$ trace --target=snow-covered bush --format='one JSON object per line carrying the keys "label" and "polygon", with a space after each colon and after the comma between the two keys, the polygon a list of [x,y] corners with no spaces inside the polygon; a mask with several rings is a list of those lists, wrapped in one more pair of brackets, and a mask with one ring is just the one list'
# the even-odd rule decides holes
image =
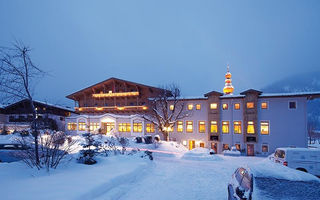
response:
{"label": "snow-covered bush", "polygon": [[96,141],[91,133],[87,133],[82,135],[84,138],[85,136],[85,142],[86,143],[82,144],[83,149],[80,152],[80,156],[78,159],[79,162],[90,165],[97,163],[96,159],[95,161],[95,156],[99,154],[99,151],[101,146],[101,142]]}
{"label": "snow-covered bush", "polygon": [[77,141],[69,137],[63,132],[46,132],[39,134],[39,141],[38,150],[40,162],[38,164],[36,161],[35,151],[34,138],[30,135],[22,137],[17,138],[16,141],[24,147],[15,155],[24,161],[31,168],[35,167],[39,169],[46,168],[49,172],[49,169],[56,169],[63,159],[74,150]]}
{"label": "snow-covered bush", "polygon": [[122,154],[124,154],[126,151],[127,146],[129,145],[129,141],[128,138],[122,137],[118,137],[117,139],[119,144],[120,144],[122,148],[121,153]]}

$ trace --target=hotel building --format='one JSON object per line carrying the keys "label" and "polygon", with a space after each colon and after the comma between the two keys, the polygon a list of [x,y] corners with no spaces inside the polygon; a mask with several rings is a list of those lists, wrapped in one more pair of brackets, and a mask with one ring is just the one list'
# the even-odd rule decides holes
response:
{"label": "hotel building", "polygon": [[[266,94],[261,91],[250,89],[242,92],[238,95],[233,95],[233,87],[231,81],[231,74],[228,69],[226,76],[225,85],[222,93],[215,91],[210,92],[199,98],[183,98],[180,103],[184,102],[186,110],[192,114],[178,122],[169,134],[170,140],[176,141],[191,149],[197,147],[202,147],[214,149],[218,153],[233,146],[248,155],[267,155],[273,152],[276,148],[289,146],[302,147],[307,147],[307,101],[320,97],[320,92],[273,94]],[[142,116],[148,113],[150,106],[148,99],[157,96],[162,89],[114,78],[107,80],[69,95],[66,97],[74,100],[76,113],[66,118],[66,131],[71,134],[81,134],[89,131],[95,133],[109,134],[130,137],[149,135],[162,135],[152,123],[144,120]]]}

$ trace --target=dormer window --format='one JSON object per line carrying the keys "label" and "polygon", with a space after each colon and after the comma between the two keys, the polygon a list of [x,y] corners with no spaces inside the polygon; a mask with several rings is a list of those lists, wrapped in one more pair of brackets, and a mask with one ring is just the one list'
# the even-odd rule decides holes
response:
{"label": "dormer window", "polygon": [[247,109],[253,109],[254,107],[254,102],[248,102],[246,103]]}

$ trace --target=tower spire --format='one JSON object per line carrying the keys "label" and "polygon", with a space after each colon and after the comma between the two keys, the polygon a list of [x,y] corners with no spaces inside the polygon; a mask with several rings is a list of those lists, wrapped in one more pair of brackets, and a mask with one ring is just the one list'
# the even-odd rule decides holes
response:
{"label": "tower spire", "polygon": [[234,89],[234,87],[232,85],[232,80],[231,78],[232,76],[229,70],[229,63],[227,66],[227,72],[225,76],[226,80],[225,78],[225,85],[223,89],[224,94],[227,95],[231,95],[233,93]]}

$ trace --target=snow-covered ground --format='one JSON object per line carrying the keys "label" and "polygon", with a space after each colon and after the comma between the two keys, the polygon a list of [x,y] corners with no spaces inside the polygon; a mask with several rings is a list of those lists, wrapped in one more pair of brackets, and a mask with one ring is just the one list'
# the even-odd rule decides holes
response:
{"label": "snow-covered ground", "polygon": [[222,200],[227,199],[227,185],[231,178],[231,176],[237,167],[242,166],[253,165],[257,169],[262,167],[267,169],[267,173],[286,178],[288,177],[294,180],[308,180],[318,179],[313,176],[286,167],[277,165],[259,157],[237,157],[218,155],[209,155],[207,149],[199,148],[189,151],[183,146],[172,142],[164,142],[156,149],[153,144],[148,145],[144,144],[137,144],[130,142],[132,148],[149,149],[155,152],[153,162],[146,158],[142,158],[137,154],[132,156],[128,155],[123,155],[107,157],[99,157],[97,164],[91,166],[77,163],[74,159],[64,163],[58,169],[47,172],[43,170],[30,169],[22,163],[0,163],[0,199],[20,200],[21,199],[41,199],[52,200],[57,199],[61,200],[68,199],[85,200],[89,199],[106,200],[133,200],[137,199],[141,200],[160,199],[176,200],[201,199],[201,200],[212,199]]}

